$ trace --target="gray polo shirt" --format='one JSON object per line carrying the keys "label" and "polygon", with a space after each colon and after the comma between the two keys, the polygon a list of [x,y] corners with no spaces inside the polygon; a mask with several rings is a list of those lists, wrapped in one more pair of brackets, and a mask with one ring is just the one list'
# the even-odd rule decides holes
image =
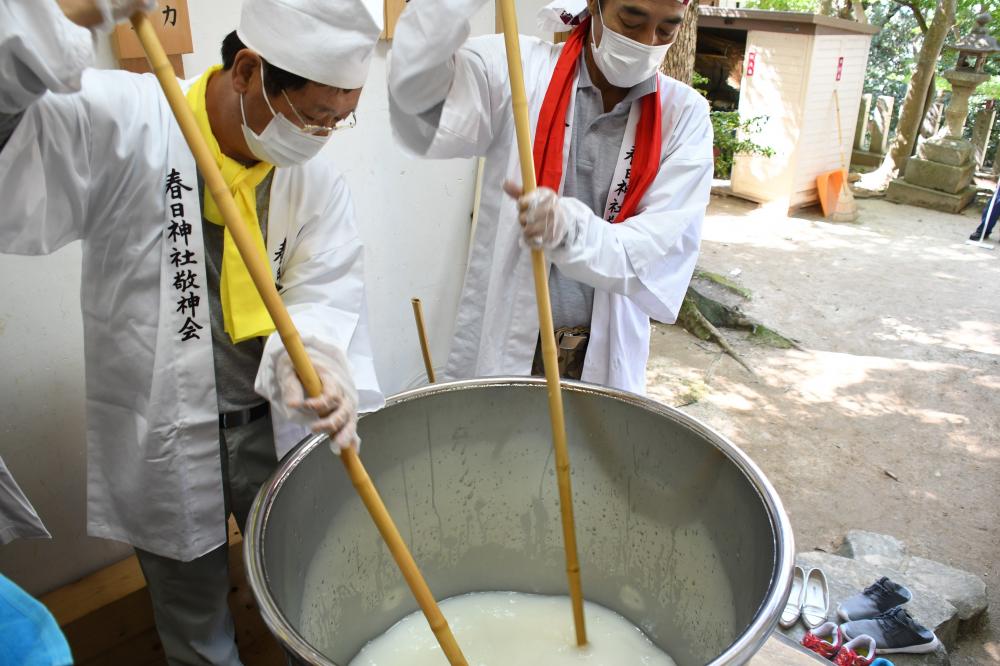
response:
{"label": "gray polo shirt", "polygon": [[[599,218],[603,216],[625,133],[626,125],[633,101],[656,90],[656,77],[652,77],[630,89],[623,101],[608,113],[604,112],[602,95],[590,78],[583,53],[581,54],[574,112],[574,122],[563,195],[583,201]],[[589,327],[592,313],[594,288],[564,276],[553,264],[549,280],[555,328],[585,326]]]}
{"label": "gray polo shirt", "polygon": [[[224,227],[205,220],[203,215],[204,250],[211,328],[214,365],[219,413],[248,409],[265,401],[254,390],[254,383],[263,353],[265,338],[255,338],[234,344],[224,329],[224,319],[221,305],[220,282],[224,241]],[[255,189],[258,220],[266,243],[270,190],[274,172],[273,168]],[[204,193],[204,183],[199,173],[199,192]],[[204,196],[202,196],[202,216],[204,211]]]}

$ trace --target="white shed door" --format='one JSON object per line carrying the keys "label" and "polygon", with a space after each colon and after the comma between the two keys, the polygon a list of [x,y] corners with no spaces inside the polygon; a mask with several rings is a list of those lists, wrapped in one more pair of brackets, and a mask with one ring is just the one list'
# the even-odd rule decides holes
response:
{"label": "white shed door", "polygon": [[[814,49],[808,78],[808,85],[804,108],[799,153],[796,162],[793,205],[816,201],[815,182],[819,174],[849,166],[857,116],[867,63],[870,37],[866,35],[820,35],[815,37]],[[839,134],[834,94],[835,89],[839,100],[840,124]]]}
{"label": "white shed door", "polygon": [[748,137],[756,143],[773,148],[776,154],[770,158],[755,156],[737,156],[734,162],[732,185],[734,192],[765,202],[788,198],[792,192],[794,156],[799,137],[802,105],[812,37],[808,35],[799,35],[749,30],[745,58],[739,108],[740,117],[744,120],[760,116],[766,116],[761,133]]}

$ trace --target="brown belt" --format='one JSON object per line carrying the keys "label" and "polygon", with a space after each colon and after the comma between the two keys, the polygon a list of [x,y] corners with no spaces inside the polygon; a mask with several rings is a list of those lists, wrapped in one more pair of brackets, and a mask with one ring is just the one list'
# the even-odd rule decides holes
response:
{"label": "brown belt", "polygon": [[221,429],[228,429],[247,425],[268,415],[269,413],[269,402],[264,402],[252,408],[219,414],[219,425]]}
{"label": "brown belt", "polygon": [[[568,327],[556,329],[555,334],[557,350],[557,360],[560,376],[565,379],[572,379],[579,380],[582,375],[589,338],[589,327]],[[535,354],[532,366],[532,376],[544,376],[544,366],[541,351],[540,339],[536,346]]]}

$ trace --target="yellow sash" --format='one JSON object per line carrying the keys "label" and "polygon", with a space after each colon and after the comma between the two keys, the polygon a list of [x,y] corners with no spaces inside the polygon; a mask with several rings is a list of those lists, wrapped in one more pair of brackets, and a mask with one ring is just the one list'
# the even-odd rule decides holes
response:
{"label": "yellow sash", "polygon": [[[206,71],[189,90],[186,97],[193,111],[199,127],[234,198],[242,219],[249,229],[257,250],[267,262],[267,253],[256,210],[256,189],[274,166],[262,161],[249,168],[223,154],[212,132],[206,107],[206,94],[208,79],[222,66],[215,66]],[[269,334],[274,331],[274,325],[261,299],[228,229],[224,233],[224,242],[220,289],[225,329],[234,343]],[[205,219],[214,224],[223,225],[223,218],[213,197],[206,187],[203,196]]]}

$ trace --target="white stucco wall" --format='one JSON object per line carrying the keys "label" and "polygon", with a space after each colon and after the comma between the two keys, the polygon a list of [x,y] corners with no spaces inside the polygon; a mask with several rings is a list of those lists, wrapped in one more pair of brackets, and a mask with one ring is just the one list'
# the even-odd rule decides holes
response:
{"label": "white stucco wall", "polygon": [[[131,554],[127,545],[86,537],[82,330],[79,303],[80,244],[73,244],[50,256],[37,258],[0,256],[0,280],[6,287],[0,299],[0,366],[5,374],[0,389],[0,454],[52,533],[53,540],[17,542],[0,548],[0,570],[34,594],[41,594]],[[388,394],[422,382],[423,367],[412,319],[410,296],[422,297],[436,366],[445,362],[466,257],[475,171],[474,161],[418,162],[398,150],[389,131],[385,82],[386,42],[379,47],[358,112],[358,127],[335,137],[324,154],[345,173],[353,191],[361,232],[367,246],[367,281],[373,340],[380,379]],[[237,24],[240,0],[189,0],[195,53],[183,57],[189,77],[217,61],[220,41]],[[475,34],[494,31],[493,6],[488,4],[473,21]],[[107,40],[99,44],[98,66],[115,66]]]}

